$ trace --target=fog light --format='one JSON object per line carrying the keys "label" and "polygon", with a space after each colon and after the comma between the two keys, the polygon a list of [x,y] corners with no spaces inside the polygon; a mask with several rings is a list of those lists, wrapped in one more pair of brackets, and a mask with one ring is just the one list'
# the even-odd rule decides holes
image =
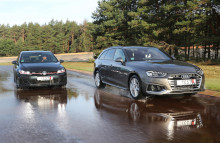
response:
{"label": "fog light", "polygon": [[161,87],[159,86],[157,86],[157,91],[161,91]]}
{"label": "fog light", "polygon": [[165,88],[163,86],[155,85],[148,85],[147,91],[151,91],[158,92],[163,90]]}
{"label": "fog light", "polygon": [[151,86],[152,91],[157,91],[157,86],[156,85],[152,85],[152,88]]}

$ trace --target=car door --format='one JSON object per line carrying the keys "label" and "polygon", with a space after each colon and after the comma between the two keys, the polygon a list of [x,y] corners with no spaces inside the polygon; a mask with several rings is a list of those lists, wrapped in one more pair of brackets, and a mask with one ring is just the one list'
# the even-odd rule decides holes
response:
{"label": "car door", "polygon": [[[112,67],[112,83],[121,87],[127,88],[127,80],[129,72],[128,68],[126,66],[125,60],[126,61],[125,55],[122,49],[117,49],[114,56],[114,62],[113,63],[111,69]],[[118,58],[122,58],[124,62],[125,63],[117,62],[115,60]]]}
{"label": "car door", "polygon": [[99,73],[102,81],[106,81],[106,64],[105,55],[109,52],[107,51],[109,50],[105,51],[101,54],[99,58],[95,63],[99,70]]}
{"label": "car door", "polygon": [[113,62],[114,64],[114,59],[115,49],[110,49],[106,55],[105,56],[105,82],[112,84],[113,73],[112,72],[112,67],[111,69]]}

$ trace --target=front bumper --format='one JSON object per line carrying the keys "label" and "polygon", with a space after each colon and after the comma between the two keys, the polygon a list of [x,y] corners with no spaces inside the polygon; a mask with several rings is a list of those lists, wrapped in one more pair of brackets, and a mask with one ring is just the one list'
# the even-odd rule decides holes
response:
{"label": "front bumper", "polygon": [[[183,74],[173,74],[167,76],[169,77],[163,78],[147,78],[147,80],[142,82],[143,83],[142,88],[144,93],[145,91],[147,94],[158,95],[166,95],[185,94],[195,94],[200,91],[204,91],[204,85],[205,79],[203,74],[201,77],[201,75],[193,73],[187,73],[188,74],[187,75],[191,75],[186,79],[194,79],[196,80],[196,84],[192,85],[188,85],[180,86],[177,85],[177,80],[183,80],[183,78],[181,78],[181,75],[183,75]],[[185,76],[186,73],[184,73]]]}
{"label": "front bumper", "polygon": [[[59,86],[63,86],[67,84],[67,77],[66,73],[62,73],[62,74],[45,75],[19,75],[18,78],[20,86],[25,87],[29,87],[46,86],[54,86],[58,85]],[[51,77],[50,80],[42,81],[37,80],[37,77],[42,77],[44,76]]]}

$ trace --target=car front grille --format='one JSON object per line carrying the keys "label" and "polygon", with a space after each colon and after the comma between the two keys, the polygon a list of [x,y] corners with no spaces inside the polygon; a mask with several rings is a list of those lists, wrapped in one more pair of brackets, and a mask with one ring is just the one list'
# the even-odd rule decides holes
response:
{"label": "car front grille", "polygon": [[[198,90],[200,88],[202,80],[202,76],[201,76],[198,74],[193,74],[187,73],[189,74],[174,74],[170,75],[170,78],[169,76],[168,81],[172,90],[175,91],[183,91],[183,90],[185,91],[192,90],[190,91],[194,90]],[[192,85],[184,85],[178,86],[177,84],[177,80],[185,80],[187,79],[194,79],[196,80],[196,84]]]}
{"label": "car front grille", "polygon": [[40,72],[31,72],[32,75],[53,75],[57,74],[57,71],[48,71],[44,72],[46,71],[42,71]]}
{"label": "car front grille", "polygon": [[23,85],[28,85],[33,84],[31,85],[38,84],[47,85],[61,83],[59,82],[64,82],[65,80],[61,78],[55,78],[54,76],[53,80],[45,81],[39,81],[36,79],[31,79],[27,77],[26,78],[22,77],[24,78],[20,78],[20,83]]}

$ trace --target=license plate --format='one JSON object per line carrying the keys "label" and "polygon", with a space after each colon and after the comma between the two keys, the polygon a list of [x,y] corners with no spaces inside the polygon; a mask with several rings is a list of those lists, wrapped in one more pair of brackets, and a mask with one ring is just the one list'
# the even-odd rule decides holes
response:
{"label": "license plate", "polygon": [[177,126],[179,127],[180,126],[184,126],[195,125],[195,121],[191,120],[183,120],[181,121],[177,121]]}
{"label": "license plate", "polygon": [[189,79],[187,80],[177,80],[177,85],[195,85],[196,84],[196,80],[194,79]]}
{"label": "license plate", "polygon": [[43,76],[41,77],[37,77],[37,80],[40,81],[45,81],[52,80],[54,78],[50,76]]}

